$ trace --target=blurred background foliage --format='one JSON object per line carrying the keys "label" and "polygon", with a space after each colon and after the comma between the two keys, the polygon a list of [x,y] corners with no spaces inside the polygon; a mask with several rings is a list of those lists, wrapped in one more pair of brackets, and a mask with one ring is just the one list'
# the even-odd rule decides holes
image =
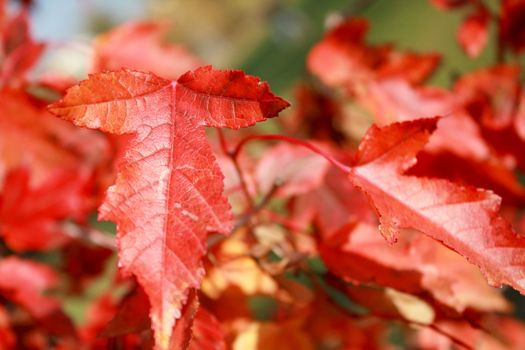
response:
{"label": "blurred background foliage", "polygon": [[[131,20],[151,19],[168,22],[172,28],[168,40],[185,44],[207,62],[222,68],[238,68],[259,76],[270,82],[273,89],[279,93],[286,93],[295,82],[307,76],[304,66],[306,54],[311,46],[320,39],[326,27],[346,16],[358,15],[369,19],[372,24],[368,39],[372,43],[391,43],[401,48],[414,50],[440,52],[443,56],[443,64],[430,83],[446,87],[456,75],[488,64],[494,60],[495,50],[493,44],[477,59],[471,60],[462,53],[455,39],[457,27],[465,14],[460,11],[442,12],[431,6],[429,0],[196,0],[55,0],[49,1],[37,0],[33,14],[35,36],[42,39],[56,41],[68,41],[72,39],[89,40],[94,36],[124,22]],[[495,9],[498,0],[492,0]]]}
{"label": "blurred background foliage", "polygon": [[[85,53],[94,37],[120,24],[134,20],[159,20],[169,23],[172,28],[167,39],[173,42],[182,43],[207,62],[221,68],[237,68],[258,76],[270,83],[273,91],[294,101],[291,90],[299,80],[311,79],[305,68],[305,59],[310,48],[320,39],[327,28],[348,16],[363,16],[371,21],[371,29],[367,39],[370,43],[381,44],[390,43],[400,48],[423,52],[439,52],[443,58],[440,68],[432,78],[431,84],[444,87],[448,87],[456,76],[493,63],[496,55],[494,42],[495,28],[491,28],[490,44],[476,60],[469,59],[460,49],[456,39],[456,31],[466,13],[459,11],[441,12],[431,5],[429,0],[35,0],[32,15],[33,33],[38,39],[53,42],[59,45],[75,42],[77,46],[85,46],[76,56],[71,54],[55,63],[77,71],[85,70]],[[87,304],[108,287],[110,276],[115,271],[115,260],[108,264],[107,272],[80,297],[66,300],[66,306],[71,316],[79,323]],[[525,319],[525,307],[518,304],[517,313]],[[511,290],[507,292],[515,299],[519,299],[519,295]],[[498,0],[490,0],[493,9],[497,8]],[[253,306],[266,305],[263,299]],[[114,231],[114,227],[102,227],[108,231]]]}

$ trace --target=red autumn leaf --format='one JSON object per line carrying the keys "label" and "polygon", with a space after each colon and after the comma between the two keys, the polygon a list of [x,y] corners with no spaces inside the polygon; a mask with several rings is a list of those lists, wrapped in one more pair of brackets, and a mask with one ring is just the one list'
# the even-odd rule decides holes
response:
{"label": "red autumn leaf", "polygon": [[80,292],[91,282],[103,273],[109,258],[113,256],[113,252],[105,247],[103,247],[76,240],[65,246],[62,251],[63,269],[71,278],[71,280],[69,288],[74,292]]}
{"label": "red autumn leaf", "polygon": [[442,320],[435,323],[434,327],[421,330],[413,340],[418,344],[412,343],[413,346],[419,349],[450,349],[453,344],[452,339],[458,339],[469,344],[469,348],[474,349],[507,350],[520,349],[525,346],[525,339],[523,336],[524,324],[514,319],[506,317],[495,317],[491,320],[489,319],[484,329],[470,325],[467,322],[454,320]]}
{"label": "red autumn leaf", "polygon": [[503,45],[508,45],[515,53],[521,53],[525,48],[525,1],[521,0],[502,0],[500,20],[499,23],[499,39]]}
{"label": "red autumn leaf", "polygon": [[14,332],[10,326],[10,321],[9,314],[4,306],[0,305],[0,349],[3,350],[15,349],[16,341],[16,336]]}
{"label": "red autumn leaf", "polygon": [[0,29],[1,33],[0,44],[1,55],[0,86],[15,85],[21,84],[28,70],[33,66],[40,57],[44,50],[45,44],[35,42],[30,35],[28,22],[29,12],[26,6],[23,6],[16,16],[8,19],[4,24],[0,22]]}
{"label": "red autumn leaf", "polygon": [[89,182],[90,178],[85,172],[75,173],[57,171],[36,187],[31,188],[29,170],[25,168],[19,168],[7,173],[3,190],[0,194],[0,234],[9,248],[17,251],[38,250],[48,250],[62,245],[70,240],[62,221],[69,219],[83,220],[91,208],[88,196]]}
{"label": "red autumn leaf", "polygon": [[462,48],[468,56],[474,58],[478,56],[486,46],[488,38],[489,13],[483,8],[480,9],[466,18],[458,29],[457,38]]}
{"label": "red autumn leaf", "polygon": [[330,271],[348,281],[361,284],[373,283],[394,288],[411,293],[419,293],[423,290],[424,274],[413,265],[417,260],[410,256],[410,246],[403,241],[392,247],[380,236],[378,237],[375,227],[371,225],[352,223],[333,233],[328,237],[324,237],[319,247],[320,255]]}
{"label": "red autumn leaf", "polygon": [[[152,349],[152,345],[153,337],[149,329],[149,323],[146,323],[145,328],[147,332],[136,334],[127,334],[127,332],[117,332],[114,334],[107,335],[103,332],[106,328],[106,325],[119,313],[122,309],[118,308],[118,304],[115,297],[109,293],[104,292],[93,301],[88,307],[85,313],[85,320],[78,330],[82,345],[90,349],[105,349],[113,347],[115,343],[120,344],[125,349]],[[142,320],[141,316],[144,316],[148,320],[147,309],[137,310],[137,320]],[[72,347],[71,350],[78,349],[79,343]],[[129,308],[125,310],[129,314]],[[134,325],[141,321],[136,321]],[[131,327],[126,328],[131,330]]]}
{"label": "red autumn leaf", "polygon": [[496,130],[488,128],[482,128],[482,135],[493,148],[498,155],[508,162],[510,169],[520,168],[521,170],[525,169],[525,152],[522,151],[525,147],[525,141],[521,138],[513,127],[509,127],[504,129]]}
{"label": "red autumn leaf", "polygon": [[[508,158],[503,157],[507,152],[501,152],[498,142],[487,137],[487,129],[477,123],[463,108],[459,106],[459,109],[441,122],[442,127],[437,130],[423,152],[418,154],[418,162],[409,172],[421,176],[441,177],[452,180],[462,184],[485,188],[492,190],[503,197],[505,203],[518,204],[524,201],[525,189],[518,183],[512,167],[509,163]],[[508,151],[519,156],[519,142],[499,142],[506,147],[511,145],[512,149]],[[401,111],[405,108],[400,104]],[[514,140],[507,137],[508,141]]]}
{"label": "red autumn leaf", "polygon": [[525,154],[522,150],[525,145],[523,134],[524,127],[523,110],[524,99],[519,78],[520,74],[519,67],[512,65],[499,65],[490,68],[478,70],[459,79],[454,86],[454,91],[461,103],[472,117],[478,121],[481,133],[483,137],[499,156],[511,161],[512,169],[516,166],[525,170]]}
{"label": "red autumn leaf", "polygon": [[353,18],[345,21],[327,33],[321,42],[315,45],[310,52],[307,59],[307,65],[310,71],[321,79],[327,86],[343,86],[351,91],[363,83],[367,83],[374,79],[402,79],[414,84],[422,83],[436,68],[440,60],[440,56],[436,54],[420,54],[395,51],[389,46],[370,46],[365,43],[365,36],[368,29],[368,22],[360,18]]}
{"label": "red autumn leaf", "polygon": [[[512,122],[513,98],[517,89],[517,70],[509,65],[498,68],[474,73],[459,80],[456,86],[456,95],[442,89],[414,86],[400,79],[378,81],[370,83],[366,89],[360,89],[355,95],[362,105],[368,107],[378,124],[383,125],[393,121],[410,120],[416,117],[440,115],[449,115],[442,123],[446,125],[436,131],[426,153],[419,156],[424,158],[425,162],[417,165],[419,174],[460,180],[464,183],[491,189],[508,200],[518,202],[523,201],[524,189],[516,181],[513,170],[501,156],[510,153],[517,158],[519,164],[524,159],[523,152],[519,152],[521,142],[514,137],[504,136],[499,140],[494,138],[500,133],[484,125],[507,125]],[[482,125],[477,124],[475,119],[482,119]],[[510,133],[505,130],[505,136]],[[489,139],[488,134],[493,137]]]}
{"label": "red autumn leaf", "polygon": [[437,119],[433,118],[393,124],[382,128],[374,126],[368,131],[359,147],[355,164],[350,173],[350,180],[367,194],[380,217],[382,235],[390,241],[394,241],[399,228],[413,228],[423,232],[466,257],[470,262],[478,266],[492,285],[497,286],[507,284],[525,294],[525,282],[522,272],[525,238],[514,232],[510,226],[498,213],[501,201],[498,196],[486,190],[460,186],[445,180],[422,178],[402,174],[416,162],[415,156],[428,141],[430,134],[436,129]]}
{"label": "red autumn leaf", "polygon": [[106,325],[112,318],[115,315],[117,306],[115,301],[111,294],[107,293],[103,293],[90,303],[85,312],[85,318],[82,326],[79,330],[79,335],[83,342],[88,343],[95,343],[98,341],[103,344],[105,342],[101,339],[97,339],[99,335]]}
{"label": "red autumn leaf", "polygon": [[12,256],[6,258],[0,259],[0,274],[2,277],[0,280],[0,293],[10,300],[22,306],[34,317],[38,319],[42,319],[51,315],[61,308],[58,300],[52,297],[43,294],[48,290],[56,286],[59,281],[57,274],[50,268],[44,265],[38,263]]}
{"label": "red autumn leaf", "polygon": [[0,94],[0,184],[2,183],[6,171],[22,166],[29,166],[31,170],[31,184],[38,184],[47,179],[57,168],[68,169],[87,168],[100,168],[101,172],[106,171],[110,164],[111,152],[108,141],[100,132],[78,128],[65,121],[57,119],[38,104],[36,100],[23,91],[12,89],[4,89]]}
{"label": "red autumn leaf", "polygon": [[329,140],[333,142],[340,142],[345,139],[340,129],[343,118],[342,108],[333,97],[328,94],[317,90],[313,87],[307,84],[301,84],[295,88],[295,107],[287,117],[279,120],[289,135],[299,135],[304,134],[306,139],[307,137],[318,140]]}
{"label": "red autumn leaf", "polygon": [[223,331],[222,331],[220,322],[211,313],[202,307],[200,307],[195,317],[193,328],[193,336],[189,348],[191,350],[225,350],[226,348]]}
{"label": "red autumn leaf", "polygon": [[505,205],[521,205],[525,204],[525,188],[518,181],[513,170],[494,157],[486,159],[477,159],[469,157],[462,157],[447,150],[443,150],[435,152],[428,152],[424,151],[418,154],[418,163],[408,172],[412,175],[438,177],[447,179],[457,183],[489,189],[501,196]]}
{"label": "red autumn leaf", "polygon": [[0,23],[3,23],[5,20],[5,16],[7,15],[6,0],[0,0]]}
{"label": "red autumn leaf", "polygon": [[[513,171],[516,164],[508,157],[504,156],[506,152],[502,150],[497,140],[492,139],[488,134],[500,135],[507,134],[510,130],[512,134],[503,148],[517,149],[520,143],[519,138],[516,143],[514,139],[518,137],[515,131],[510,127],[500,130],[493,130],[482,125],[471,117],[471,113],[461,109],[439,122],[442,127],[438,128],[432,137],[423,154],[418,155],[418,158],[427,158],[425,162],[435,168],[439,167],[440,157],[445,161],[448,159],[452,164],[457,164],[457,167],[448,166],[444,169],[438,169],[432,176],[442,173],[457,174],[468,183],[494,190],[499,194],[501,189],[502,194],[510,194],[516,199],[523,195],[523,187],[517,183]],[[471,166],[477,170],[469,170],[470,174],[458,174]],[[524,158],[519,156],[519,152],[514,152],[517,158]],[[471,172],[477,172],[477,176]]]}
{"label": "red autumn leaf", "polygon": [[466,261],[462,257],[428,237],[414,232],[400,232],[399,239],[395,245],[388,244],[377,232],[377,227],[364,224],[356,224],[339,232],[324,240],[320,246],[320,253],[331,272],[347,280],[362,284],[374,283],[380,286],[389,287],[408,293],[425,296],[424,291],[436,301],[461,313],[468,308],[485,312],[504,312],[509,310],[509,305],[498,291],[488,286],[477,268]]}
{"label": "red autumn leaf", "polygon": [[99,37],[96,41],[94,47],[95,53],[93,67],[93,72],[126,68],[141,71],[149,71],[161,77],[168,79],[176,79],[184,73],[203,65],[202,61],[187,51],[184,47],[173,44],[163,44],[160,39],[165,35],[169,28],[166,24],[151,22],[132,22],[119,27]]}
{"label": "red autumn leaf", "polygon": [[493,324],[497,329],[496,333],[496,337],[505,339],[505,343],[512,348],[521,348],[525,347],[525,325],[522,320],[518,320],[508,317],[498,317]]}
{"label": "red autumn leaf", "polygon": [[363,75],[368,75],[367,65],[374,64],[377,59],[374,51],[367,50],[364,46],[363,42],[369,26],[366,20],[357,18],[349,20],[339,25],[326,34],[322,41],[315,46],[310,53],[307,60],[307,64],[310,71],[320,77],[323,82],[329,86],[338,85],[343,85],[349,81],[358,79]]}
{"label": "red autumn leaf", "polygon": [[520,81],[519,83],[520,70],[518,66],[512,65],[499,65],[492,67],[478,70],[472,73],[466,75],[457,80],[454,86],[454,93],[460,101],[470,113],[474,119],[479,120],[482,126],[492,129],[503,129],[512,125],[513,123],[515,109],[520,97]]}
{"label": "red autumn leaf", "polygon": [[147,296],[142,288],[136,287],[131,293],[124,298],[119,307],[116,314],[107,325],[101,335],[107,337],[113,337],[126,334],[128,333],[139,332],[150,328],[149,312],[150,306]]}
{"label": "red autumn leaf", "polygon": [[306,228],[311,224],[316,226],[322,235],[327,236],[356,220],[372,223],[376,222],[374,215],[367,205],[366,198],[347,181],[347,177],[339,170],[331,167],[325,177],[323,185],[312,191],[300,195],[295,198],[292,205],[292,213],[291,217],[298,226]]}
{"label": "red autumn leaf", "polygon": [[204,126],[237,128],[246,127],[274,116],[289,104],[270,92],[268,85],[239,71],[220,71],[205,67],[185,74],[176,81],[168,81],[154,75],[125,70],[93,75],[78,86],[70,89],[64,99],[50,107],[52,112],[79,125],[117,134],[132,133],[124,155],[121,159],[116,184],[109,189],[104,203],[100,209],[100,218],[117,222],[120,265],[125,272],[134,274],[150,299],[152,324],[158,349],[166,349],[169,344],[175,319],[180,317],[180,311],[185,302],[190,289],[199,287],[204,271],[201,265],[201,258],[206,252],[207,232],[229,233],[231,229],[231,216],[229,204],[223,194],[223,178],[206,139]]}
{"label": "red autumn leaf", "polygon": [[430,76],[438,66],[442,57],[438,54],[434,53],[423,54],[411,52],[400,52],[391,50],[388,54],[380,66],[376,69],[377,79],[383,79],[402,78],[411,83],[418,84],[422,82]]}
{"label": "red autumn leaf", "polygon": [[357,92],[356,96],[361,104],[369,109],[376,123],[383,125],[398,121],[415,119],[423,116],[448,115],[456,109],[454,96],[447,91],[438,88],[413,86],[406,81],[401,79],[389,79],[380,81],[370,82],[367,86],[367,88]]}
{"label": "red autumn leaf", "polygon": [[173,335],[169,344],[169,350],[185,350],[189,348],[192,338],[192,329],[200,306],[198,298],[195,292],[193,290],[189,295],[187,303],[184,306],[181,311],[181,317],[175,325],[173,331]]}

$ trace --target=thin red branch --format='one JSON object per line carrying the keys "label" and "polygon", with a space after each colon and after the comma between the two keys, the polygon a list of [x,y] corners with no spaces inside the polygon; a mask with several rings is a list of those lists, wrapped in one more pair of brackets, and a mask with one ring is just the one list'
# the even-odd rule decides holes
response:
{"label": "thin red branch", "polygon": [[236,157],[233,157],[232,160],[236,171],[238,175],[242,191],[244,194],[248,203],[249,209],[253,208],[254,206],[254,201],[249,191],[243,171],[238,162]]}
{"label": "thin red branch", "polygon": [[223,132],[221,129],[217,129],[218,133],[219,140],[221,148],[225,155],[229,157],[233,164],[239,179],[241,189],[247,201],[248,205],[248,210],[251,210],[254,206],[254,200],[249,191],[243,171],[238,161],[238,155],[234,155],[234,152],[231,151],[227,143]]}
{"label": "thin red branch", "polygon": [[248,136],[239,142],[233,152],[232,157],[236,158],[244,146],[251,141],[256,140],[277,140],[284,141],[289,143],[294,144],[307,148],[312,151],[323,157],[333,165],[342,171],[348,174],[351,170],[351,167],[345,165],[323,150],[312,144],[306,141],[283,135],[273,134],[267,134],[263,135],[252,135]]}

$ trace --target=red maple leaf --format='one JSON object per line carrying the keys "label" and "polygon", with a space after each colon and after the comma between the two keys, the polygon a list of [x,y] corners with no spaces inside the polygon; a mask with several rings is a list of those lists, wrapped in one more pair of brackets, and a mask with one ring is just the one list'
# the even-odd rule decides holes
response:
{"label": "red maple leaf", "polygon": [[457,33],[458,41],[467,55],[473,58],[478,56],[486,46],[488,39],[488,28],[490,16],[486,9],[480,7],[477,11],[467,17],[459,28]]}
{"label": "red maple leaf", "polygon": [[64,220],[71,219],[83,220],[92,207],[88,196],[90,177],[86,172],[74,173],[62,171],[57,171],[36,187],[30,187],[30,174],[27,168],[22,167],[10,171],[6,177],[3,191],[0,195],[0,234],[10,248],[17,251],[36,250],[47,250],[59,247],[70,240],[62,224]]}
{"label": "red maple leaf", "polygon": [[510,126],[512,126],[516,105],[520,98],[520,84],[519,80],[520,72],[519,66],[509,64],[505,65],[499,65],[488,68],[480,69],[463,76],[454,83],[454,92],[460,101],[475,119],[484,127],[496,130],[500,130]]}
{"label": "red maple leaf", "polygon": [[424,54],[396,51],[388,45],[376,46],[366,45],[365,36],[368,30],[368,22],[361,18],[352,18],[343,22],[325,34],[324,38],[312,48],[307,59],[307,65],[310,71],[321,79],[327,86],[345,86],[349,91],[358,90],[361,85],[368,83],[375,79],[390,79],[399,78],[415,84],[421,83],[432,74],[440,60],[440,56],[434,53]]}
{"label": "red maple leaf", "polygon": [[0,281],[0,293],[9,299],[25,308],[33,317],[41,319],[49,316],[59,310],[60,306],[59,300],[53,297],[44,295],[44,292],[58,284],[59,280],[58,276],[50,267],[31,261],[12,256],[0,260],[0,273],[3,277]]}
{"label": "red maple leaf", "polygon": [[525,238],[517,234],[503,218],[498,215],[501,199],[490,191],[457,185],[446,180],[414,177],[402,174],[416,162],[415,156],[427,142],[431,133],[435,130],[438,118],[432,118],[392,124],[382,128],[374,126],[368,131],[359,147],[355,164],[350,173],[350,180],[366,193],[380,216],[382,234],[389,240],[394,241],[399,228],[413,228],[425,233],[466,257],[470,262],[478,266],[492,285],[497,286],[507,284],[525,294],[525,281],[523,273]]}
{"label": "red maple leaf", "polygon": [[[0,71],[0,86],[11,85],[18,85],[23,82],[26,74],[33,66],[40,57],[45,49],[45,45],[34,41],[30,34],[29,27],[29,12],[27,6],[23,6],[21,10],[14,16],[10,18],[4,23],[0,22],[0,60],[1,64]],[[4,5],[0,4],[1,8]]]}
{"label": "red maple leaf", "polygon": [[116,184],[109,189],[105,201],[100,209],[100,218],[117,222],[120,265],[124,271],[135,275],[149,297],[152,309],[150,314],[158,348],[167,349],[175,320],[179,316],[190,289],[199,287],[204,271],[201,265],[201,258],[206,252],[207,232],[229,233],[231,229],[231,216],[229,204],[223,194],[223,177],[207,142],[203,126],[238,128],[249,126],[274,116],[289,104],[270,92],[268,85],[239,71],[220,71],[205,67],[185,74],[176,81],[169,81],[150,74],[125,70],[92,75],[89,79],[70,89],[64,99],[49,108],[52,112],[79,125],[117,134],[129,133],[133,134],[120,161]]}
{"label": "red maple leaf", "polygon": [[187,71],[201,66],[203,62],[183,47],[179,45],[172,44],[168,45],[160,41],[169,28],[165,23],[147,22],[132,22],[121,26],[99,37],[96,41],[94,47],[95,52],[93,66],[93,72],[126,68],[141,71],[149,71],[167,79],[175,79]]}

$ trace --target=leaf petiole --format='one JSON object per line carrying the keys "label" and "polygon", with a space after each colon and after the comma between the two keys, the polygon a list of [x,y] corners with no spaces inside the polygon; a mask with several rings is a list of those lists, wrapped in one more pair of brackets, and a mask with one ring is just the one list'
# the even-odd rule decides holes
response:
{"label": "leaf petiole", "polygon": [[249,142],[255,140],[278,140],[298,145],[307,148],[312,151],[316,153],[324,158],[337,168],[345,173],[350,173],[351,169],[352,168],[342,163],[326,152],[318,147],[306,141],[298,139],[284,135],[274,134],[265,134],[263,135],[250,135],[240,141],[235,148],[232,153],[232,157],[235,159],[239,154],[243,147]]}

